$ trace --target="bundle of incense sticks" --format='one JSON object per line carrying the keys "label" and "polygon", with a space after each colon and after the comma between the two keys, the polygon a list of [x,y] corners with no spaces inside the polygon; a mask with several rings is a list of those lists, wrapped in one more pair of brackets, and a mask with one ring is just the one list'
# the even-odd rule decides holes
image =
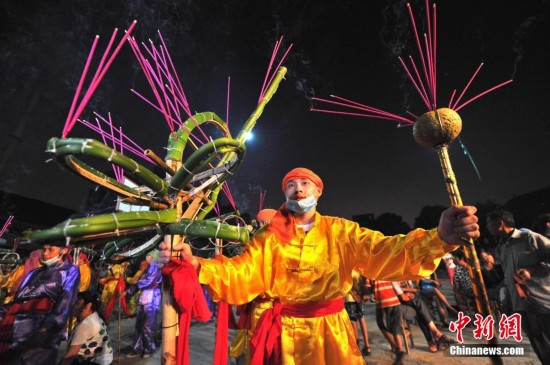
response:
{"label": "bundle of incense sticks", "polygon": [[[74,126],[100,83],[117,55],[122,47],[127,38],[123,37],[107,61],[107,58],[119,29],[115,29],[112,35],[108,45],[101,59],[97,69],[93,77],[87,90],[84,94],[79,103],[78,100],[85,80],[96,48],[99,40],[99,36],[95,37],[82,74],[65,123],[62,133],[62,137],[66,138]],[[138,21],[134,21],[130,26],[126,32],[127,37],[131,33]]]}
{"label": "bundle of incense sticks", "polygon": [[[407,3],[408,11],[416,43],[419,60],[415,61],[412,55],[408,56],[409,65],[399,56],[399,61],[428,110],[437,110],[437,104],[437,35],[437,28],[436,5],[432,4],[430,13],[429,0],[425,1],[427,34],[423,33],[423,43],[421,41],[411,6]],[[313,98],[313,100],[349,109],[357,110],[362,112],[353,112],[314,108],[310,110],[318,112],[391,120],[399,122],[398,127],[413,125],[417,117],[411,112],[406,113],[412,115],[414,119],[407,118],[347,99],[332,95],[331,97],[340,101],[338,102],[320,98]],[[472,76],[457,99],[453,100],[457,90],[453,91],[448,104],[450,108],[458,112],[462,108],[484,95],[512,82],[514,80],[507,80],[459,104],[461,100],[483,65],[482,62]],[[418,63],[422,69],[419,71]]]}
{"label": "bundle of incense sticks", "polygon": [[260,190],[259,207],[258,212],[262,211],[263,210],[263,206],[264,204],[267,191],[265,190]]}

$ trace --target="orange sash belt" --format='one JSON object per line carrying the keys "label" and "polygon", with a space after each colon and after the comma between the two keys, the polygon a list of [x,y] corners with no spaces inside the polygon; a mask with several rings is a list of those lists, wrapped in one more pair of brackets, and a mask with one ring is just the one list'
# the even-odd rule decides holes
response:
{"label": "orange sash belt", "polygon": [[266,364],[273,365],[277,365],[281,363],[281,346],[280,337],[282,330],[282,325],[281,316],[285,316],[303,318],[308,318],[321,317],[340,312],[344,309],[344,302],[342,298],[322,302],[287,304],[283,305],[278,301],[274,301],[273,308],[264,311],[260,317],[251,339],[251,365],[261,365]]}

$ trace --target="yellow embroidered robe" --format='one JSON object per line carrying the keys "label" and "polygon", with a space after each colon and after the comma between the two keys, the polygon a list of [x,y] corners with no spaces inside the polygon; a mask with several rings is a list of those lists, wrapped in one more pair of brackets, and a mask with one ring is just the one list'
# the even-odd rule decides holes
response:
{"label": "yellow embroidered robe", "polygon": [[[389,236],[364,228],[360,228],[358,224],[342,218],[322,216],[317,212],[314,227],[307,233],[296,227],[291,242],[281,243],[274,234],[265,228],[257,233],[244,253],[231,259],[221,256],[211,260],[199,258],[200,266],[199,282],[206,284],[214,300],[223,300],[231,304],[243,304],[251,301],[257,296],[278,300],[283,304],[327,301],[344,297],[352,286],[352,272],[354,268],[367,278],[379,280],[415,280],[431,274],[437,267],[442,256],[456,248],[443,242],[435,230],[416,229],[405,235]],[[340,312],[322,317],[308,318],[282,316],[282,361],[283,365],[308,364],[364,364],[363,359],[354,339],[353,328],[344,309]]]}

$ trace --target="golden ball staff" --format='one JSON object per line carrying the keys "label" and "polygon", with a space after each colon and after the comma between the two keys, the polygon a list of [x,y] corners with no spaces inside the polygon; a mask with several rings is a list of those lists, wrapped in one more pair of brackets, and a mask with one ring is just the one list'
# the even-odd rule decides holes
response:
{"label": "golden ball staff", "polygon": [[[448,144],[454,140],[460,134],[462,127],[462,121],[459,115],[454,110],[447,108],[441,108],[426,113],[418,118],[413,127],[413,135],[417,143],[427,146],[435,148],[437,152],[442,170],[447,191],[452,205],[457,206],[463,206],[455,175],[453,171],[448,151]],[[476,303],[477,311],[485,318],[490,315],[494,317],[489,300],[483,278],[479,261],[473,240],[469,238],[462,247],[466,258],[469,264],[468,271],[471,279]],[[485,342],[490,345],[498,345],[497,337],[493,335],[492,339],[485,339]],[[491,358],[492,363],[499,364],[503,362],[499,357]]]}
{"label": "golden ball staff", "polygon": [[[411,26],[417,46],[419,61],[415,61],[410,54],[407,60],[399,57],[401,65],[429,111],[418,117],[408,111],[416,120],[389,112],[331,94],[332,100],[313,97],[312,100],[355,111],[320,109],[312,106],[312,111],[341,115],[349,115],[370,118],[374,118],[399,122],[399,127],[406,126],[413,126],[413,133],[417,142],[437,150],[452,205],[463,205],[451,165],[447,148],[448,144],[458,136],[462,127],[462,122],[457,112],[462,108],[484,95],[510,83],[512,80],[505,81],[463,102],[460,101],[464,95],[483,65],[479,66],[460,94],[455,99],[456,89],[452,93],[449,102],[449,108],[437,108],[437,83],[436,14],[436,3],[430,4],[430,0],[426,0],[425,4],[427,33],[422,42],[417,29],[414,15],[410,4],[407,5]],[[470,264],[469,272],[472,282],[478,311],[485,316],[492,315],[473,241],[469,240],[464,247],[465,255]],[[495,364],[501,364],[502,360],[497,356],[489,358]],[[492,345],[498,343],[494,335],[491,340],[485,341]]]}

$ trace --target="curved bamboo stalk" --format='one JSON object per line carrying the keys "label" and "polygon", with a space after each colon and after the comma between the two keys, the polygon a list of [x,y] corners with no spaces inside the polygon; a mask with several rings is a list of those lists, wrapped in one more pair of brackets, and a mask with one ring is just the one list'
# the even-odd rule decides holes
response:
{"label": "curved bamboo stalk", "polygon": [[167,160],[182,161],[185,148],[191,133],[195,128],[205,123],[212,124],[218,128],[224,136],[231,138],[231,135],[225,122],[213,112],[201,112],[203,113],[198,113],[187,119],[178,130],[174,136],[174,134],[170,134],[167,145],[168,151],[166,158]]}
{"label": "curved bamboo stalk", "polygon": [[83,218],[69,219],[49,229],[32,232],[29,237],[28,241],[34,243],[41,243],[50,241],[57,241],[65,239],[74,240],[72,239],[81,240],[101,237],[114,236],[122,236],[128,233],[138,231],[147,231],[156,230],[159,224],[169,224],[176,221],[176,209],[168,209],[160,211],[126,212],[106,214]]}
{"label": "curved bamboo stalk", "polygon": [[219,138],[202,146],[189,157],[182,166],[175,174],[171,180],[167,191],[171,194],[177,193],[190,182],[197,175],[204,170],[204,168],[210,164],[218,154],[224,155],[231,154],[235,154],[236,158],[227,163],[222,161],[218,167],[222,167],[216,179],[218,185],[226,179],[234,170],[240,166],[245,149],[245,145],[237,140],[228,138]]}
{"label": "curved bamboo stalk", "polygon": [[[88,171],[93,175],[103,180],[107,181],[103,186],[119,194],[124,196],[141,198],[143,194],[133,188],[128,187],[123,184],[118,182],[81,161],[71,157],[68,161],[65,157],[80,154],[99,158],[110,162],[122,168],[140,183],[148,187],[156,194],[160,196],[165,196],[168,188],[168,183],[151,171],[130,158],[94,139],[80,139],[76,138],[60,139],[54,137],[49,140],[47,146],[47,152],[54,154],[61,165],[80,175],[82,170]],[[78,170],[73,168],[74,164],[78,165],[82,168]],[[95,184],[101,182],[94,180]]]}

